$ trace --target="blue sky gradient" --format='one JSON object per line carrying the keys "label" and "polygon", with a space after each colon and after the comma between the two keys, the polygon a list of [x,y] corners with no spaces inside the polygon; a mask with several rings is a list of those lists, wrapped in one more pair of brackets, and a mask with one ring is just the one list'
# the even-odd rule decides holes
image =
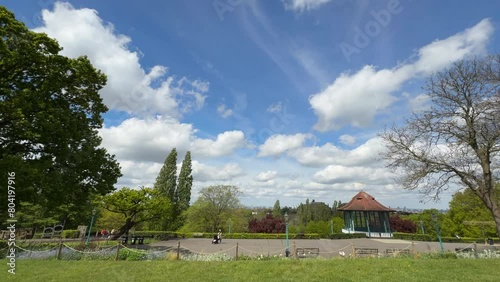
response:
{"label": "blue sky gradient", "polygon": [[238,185],[243,191],[242,203],[251,206],[271,206],[278,198],[282,206],[294,206],[308,198],[332,204],[334,200],[347,201],[360,190],[367,191],[388,207],[447,208],[453,188],[438,202],[429,202],[416,191],[406,191],[395,182],[393,172],[387,170],[378,156],[385,149],[376,133],[427,106],[423,86],[427,77],[463,58],[498,53],[500,44],[498,39],[500,2],[492,1],[330,0],[264,0],[106,1],[1,1],[32,30],[48,33],[64,47],[63,54],[72,57],[87,55],[95,66],[108,75],[108,84],[101,94],[110,111],[105,115],[105,127],[100,131],[104,145],[121,162],[123,175],[116,187],[152,186],[166,156],[174,146],[179,152],[179,166],[187,149],[192,152],[194,181],[193,200],[202,187],[215,184]]}

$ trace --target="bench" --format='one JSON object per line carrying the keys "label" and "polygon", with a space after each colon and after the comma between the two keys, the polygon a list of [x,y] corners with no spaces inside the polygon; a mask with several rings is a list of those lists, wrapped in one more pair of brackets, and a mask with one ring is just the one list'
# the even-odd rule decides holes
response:
{"label": "bench", "polygon": [[362,256],[366,256],[364,255],[371,256],[378,256],[378,249],[372,248],[356,248],[354,249],[355,253],[355,256],[361,255]]}
{"label": "bench", "polygon": [[394,248],[390,249],[386,249],[386,254],[389,255],[402,255],[402,254],[406,255],[410,255],[410,249],[401,249]]}
{"label": "bench", "polygon": [[297,258],[308,258],[317,257],[319,254],[319,248],[297,248],[296,251]]}

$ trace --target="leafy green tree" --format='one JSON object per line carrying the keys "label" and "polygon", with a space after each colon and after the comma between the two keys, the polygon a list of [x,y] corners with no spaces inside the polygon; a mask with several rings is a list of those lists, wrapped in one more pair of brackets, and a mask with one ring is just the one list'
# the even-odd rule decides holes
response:
{"label": "leafy green tree", "polygon": [[161,217],[165,214],[170,214],[171,210],[171,205],[168,198],[159,194],[158,190],[143,187],[138,190],[127,188],[123,188],[113,193],[103,196],[101,200],[102,209],[103,208],[113,213],[121,214],[123,216],[124,222],[114,234],[113,239],[117,239],[124,234],[128,234],[128,231],[139,223],[145,222],[157,219]]}
{"label": "leafy green tree", "polygon": [[[449,208],[448,215],[452,224],[449,228],[453,234],[456,234],[462,237],[471,237],[480,238],[484,236],[495,236],[496,231],[494,227],[494,222],[491,214],[478,197],[475,197],[474,192],[469,189],[465,189],[465,190],[455,193],[449,203]],[[499,190],[500,188],[497,184],[496,190]],[[490,222],[490,224],[485,224],[486,222]]]}
{"label": "leafy green tree", "polygon": [[306,233],[316,233],[320,235],[320,237],[324,237],[323,238],[327,237],[330,233],[331,228],[330,226],[330,222],[321,220],[319,221],[311,221],[306,225],[305,230]]}
{"label": "leafy green tree", "polygon": [[178,194],[178,208],[176,212],[180,214],[186,210],[189,206],[191,198],[191,191],[193,180],[191,162],[191,153],[188,151],[186,154],[182,164],[181,170],[179,176],[177,188]]}
{"label": "leafy green tree", "polygon": [[273,211],[272,213],[274,217],[279,217],[283,214],[281,214],[281,209],[279,200],[276,200],[276,201],[273,207]]}
{"label": "leafy green tree", "polygon": [[[119,166],[115,159],[102,148],[98,130],[103,124],[102,114],[108,110],[98,93],[106,83],[106,76],[94,68],[86,57],[68,58],[58,54],[62,49],[55,40],[50,38],[45,34],[32,32],[22,23],[16,20],[13,14],[4,7],[0,7],[0,175],[6,176],[8,172],[15,172],[16,201],[42,207],[41,211],[58,210],[62,212],[55,217],[61,222],[73,227],[80,224],[66,214],[84,214],[95,195],[103,195],[114,190],[113,186],[121,175]],[[0,202],[7,203],[6,186],[1,184]],[[0,222],[4,222],[7,217],[6,209],[0,209]]]}
{"label": "leafy green tree", "polygon": [[190,226],[190,228],[198,228],[198,231],[215,232],[219,229],[223,229],[227,224],[227,220],[232,216],[232,212],[240,208],[239,198],[242,193],[238,187],[226,185],[217,185],[203,188],[200,192],[199,198],[190,206],[186,212],[186,224]]}
{"label": "leafy green tree", "polygon": [[314,200],[310,203],[311,219],[311,220],[316,221],[329,221],[331,217],[331,211],[330,207],[326,204],[322,202],[317,202]]}
{"label": "leafy green tree", "polygon": [[497,234],[500,235],[500,204],[498,200],[498,191],[494,189],[498,176],[500,149],[500,54],[481,58],[472,58],[454,63],[451,67],[430,77],[425,88],[431,103],[431,107],[414,115],[401,126],[394,126],[381,134],[387,146],[384,156],[390,167],[400,172],[401,186],[411,190],[418,189],[437,200],[441,192],[458,183],[473,193],[491,213],[496,225]]}
{"label": "leafy green tree", "polygon": [[336,216],[335,215],[332,219],[333,223],[333,232],[336,233],[342,233],[342,229],[344,228],[344,222],[343,218]]}

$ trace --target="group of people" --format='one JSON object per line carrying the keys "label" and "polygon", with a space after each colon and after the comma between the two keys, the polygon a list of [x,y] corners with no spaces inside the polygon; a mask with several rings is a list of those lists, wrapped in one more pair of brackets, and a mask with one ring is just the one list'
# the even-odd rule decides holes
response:
{"label": "group of people", "polygon": [[100,232],[101,237],[104,238],[111,238],[111,234],[112,236],[115,232],[115,229],[112,229],[109,233],[106,229],[102,229]]}

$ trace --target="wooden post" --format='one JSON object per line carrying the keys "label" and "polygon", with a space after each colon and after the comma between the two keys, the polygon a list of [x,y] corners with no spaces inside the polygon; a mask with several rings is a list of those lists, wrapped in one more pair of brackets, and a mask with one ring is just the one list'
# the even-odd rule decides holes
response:
{"label": "wooden post", "polygon": [[63,245],[62,238],[59,243],[59,246],[57,254],[57,259],[60,260],[61,260],[62,254],[62,249]]}
{"label": "wooden post", "polygon": [[117,245],[117,249],[115,259],[115,261],[118,261],[119,260],[119,256],[121,245],[122,247],[121,243]]}
{"label": "wooden post", "polygon": [[236,254],[235,259],[237,262],[238,258],[238,251],[239,245],[237,242],[236,247]]}
{"label": "wooden post", "polygon": [[180,242],[178,242],[177,251],[177,258],[175,259],[179,260],[180,258]]}
{"label": "wooden post", "polygon": [[294,256],[297,260],[298,259],[297,250],[295,241],[293,242]]}

